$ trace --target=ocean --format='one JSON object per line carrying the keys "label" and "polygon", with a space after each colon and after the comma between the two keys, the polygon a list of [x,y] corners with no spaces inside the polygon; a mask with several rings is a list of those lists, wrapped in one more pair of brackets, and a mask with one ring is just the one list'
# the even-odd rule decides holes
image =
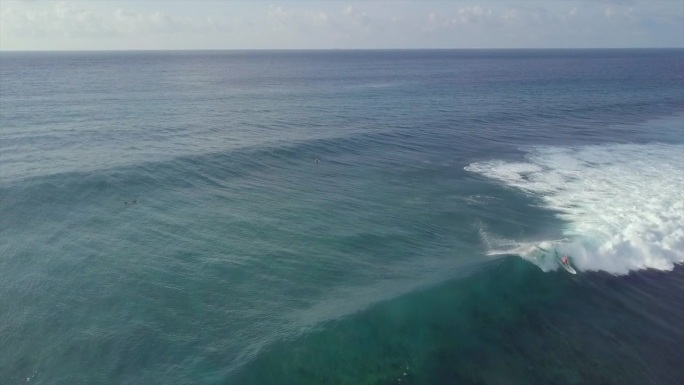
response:
{"label": "ocean", "polygon": [[[684,384],[684,52],[683,48],[636,50],[464,50],[84,52],[0,52],[0,384],[338,384],[342,385],[433,384]],[[577,274],[567,273],[558,260],[566,254]]]}

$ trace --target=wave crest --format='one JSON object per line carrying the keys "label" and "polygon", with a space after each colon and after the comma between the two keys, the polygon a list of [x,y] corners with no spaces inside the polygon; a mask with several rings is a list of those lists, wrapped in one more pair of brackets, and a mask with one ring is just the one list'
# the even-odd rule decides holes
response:
{"label": "wave crest", "polygon": [[664,144],[627,144],[572,147],[537,147],[526,153],[526,162],[509,162],[496,160],[474,163],[464,168],[539,198],[545,208],[556,212],[567,224],[563,234],[573,241],[560,245],[561,251],[571,253],[574,264],[582,270],[605,271],[615,274],[625,274],[632,270],[645,269],[672,270],[676,263],[684,262],[684,160],[684,146]]}

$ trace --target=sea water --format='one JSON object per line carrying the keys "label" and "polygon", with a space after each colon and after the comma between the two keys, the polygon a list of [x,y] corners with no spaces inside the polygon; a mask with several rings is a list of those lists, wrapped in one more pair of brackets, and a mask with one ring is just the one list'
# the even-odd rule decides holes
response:
{"label": "sea water", "polygon": [[[684,384],[684,267],[684,50],[426,50],[422,51],[261,51],[0,53],[0,384]],[[577,276],[560,269],[556,254],[569,255]]]}

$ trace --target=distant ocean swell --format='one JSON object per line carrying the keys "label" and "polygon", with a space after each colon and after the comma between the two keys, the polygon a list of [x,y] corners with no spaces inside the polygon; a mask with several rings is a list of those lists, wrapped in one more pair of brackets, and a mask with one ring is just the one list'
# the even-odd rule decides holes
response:
{"label": "distant ocean swell", "polygon": [[[401,180],[405,173],[415,180],[420,172],[435,166],[421,161],[420,144],[412,134],[391,132],[281,143],[281,147],[268,145],[105,168],[5,179],[0,191],[3,219],[0,223],[8,239],[24,239],[7,246],[5,293],[18,303],[30,303],[43,308],[35,321],[69,318],[59,304],[59,293],[78,293],[64,298],[72,306],[85,300],[112,307],[96,310],[103,318],[92,321],[99,334],[117,330],[128,335],[143,335],[147,350],[155,351],[193,337],[194,330],[180,330],[159,316],[187,318],[185,306],[205,306],[213,313],[212,302],[231,309],[229,331],[220,324],[206,327],[209,332],[223,336],[207,345],[218,345],[224,356],[215,358],[231,369],[255,356],[268,343],[300,334],[321,322],[350,314],[382,299],[388,299],[446,277],[457,263],[442,258],[451,249],[447,231],[421,218],[421,208],[408,202],[416,192],[402,185],[370,184],[382,176]],[[141,326],[126,323],[131,314],[154,302],[166,307],[155,314],[141,314]],[[15,336],[26,320],[20,316],[7,325]],[[198,301],[191,305],[181,282],[192,288]],[[72,343],[97,344],[93,337],[79,335]],[[416,215],[416,222],[398,223],[403,215]],[[24,288],[35,288],[41,284],[40,299]],[[130,299],[130,305],[110,295],[115,292]],[[393,213],[385,213],[385,204],[394,204]],[[56,325],[59,335],[74,335]],[[211,290],[201,285],[212,281]],[[69,358],[78,361],[78,351]],[[25,275],[26,269],[39,273]],[[229,300],[213,299],[229,295]]]}
{"label": "distant ocean swell", "polygon": [[[682,384],[684,248],[682,50],[446,51],[109,53],[1,54],[0,164],[0,382],[42,384],[432,384]],[[566,274],[552,254],[568,253],[579,274]]]}

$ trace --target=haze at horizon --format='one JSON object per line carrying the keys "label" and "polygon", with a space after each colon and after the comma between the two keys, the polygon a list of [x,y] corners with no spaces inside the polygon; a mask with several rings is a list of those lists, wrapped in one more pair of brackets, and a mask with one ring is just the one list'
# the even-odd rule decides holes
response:
{"label": "haze at horizon", "polygon": [[670,1],[613,0],[601,1],[352,1],[275,1],[271,2],[221,1],[156,1],[140,2],[5,0],[0,3],[0,50],[183,50],[206,49],[392,49],[437,48],[649,48],[684,47],[684,2]]}

